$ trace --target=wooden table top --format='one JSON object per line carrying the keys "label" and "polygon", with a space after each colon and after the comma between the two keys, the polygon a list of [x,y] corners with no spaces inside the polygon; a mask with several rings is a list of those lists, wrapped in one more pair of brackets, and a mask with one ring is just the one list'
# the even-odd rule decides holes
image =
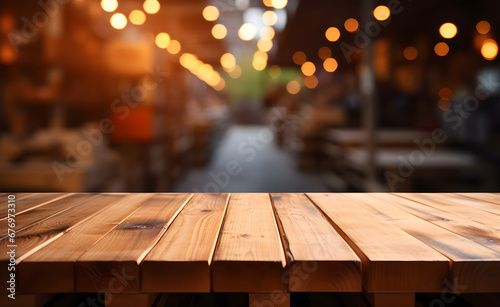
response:
{"label": "wooden table top", "polygon": [[[289,292],[361,292],[362,288],[371,293],[441,292],[448,284],[470,293],[500,292],[500,194],[210,194],[16,194],[16,257],[19,293],[35,294],[42,293],[97,292],[113,287],[116,280],[121,281],[125,293],[194,292],[241,292],[266,293],[277,290]],[[8,249],[7,201],[2,201],[0,216],[0,238],[3,251]],[[7,267],[9,257],[5,251],[0,256],[1,265]],[[2,279],[7,280],[7,270],[2,270]]]}

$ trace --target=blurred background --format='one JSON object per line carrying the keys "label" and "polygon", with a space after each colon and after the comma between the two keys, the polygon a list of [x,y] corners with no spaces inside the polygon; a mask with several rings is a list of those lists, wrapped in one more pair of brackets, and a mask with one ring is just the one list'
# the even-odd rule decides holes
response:
{"label": "blurred background", "polygon": [[101,0],[65,0],[9,1],[0,2],[0,191],[89,191],[267,192],[366,191],[500,191],[500,73],[497,56],[500,2],[492,0],[383,0]]}

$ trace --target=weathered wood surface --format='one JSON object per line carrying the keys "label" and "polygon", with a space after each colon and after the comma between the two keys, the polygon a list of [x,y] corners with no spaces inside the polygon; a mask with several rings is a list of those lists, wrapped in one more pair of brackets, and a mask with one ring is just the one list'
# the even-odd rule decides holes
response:
{"label": "weathered wood surface", "polygon": [[[500,293],[500,233],[497,194],[198,194],[122,194],[23,194],[16,197],[16,254],[18,291],[19,295],[85,292],[136,293],[138,301],[147,301],[148,293],[171,292],[247,292],[255,302],[274,294],[288,299],[288,292],[361,292],[361,284],[373,303],[400,301],[406,305],[419,292],[440,292],[448,288],[465,293]],[[0,245],[4,251],[10,246],[7,235],[8,219],[0,219]],[[6,267],[9,260],[8,253],[1,253],[0,264]],[[7,209],[5,193],[2,208]],[[6,280],[6,269],[1,277]]]}

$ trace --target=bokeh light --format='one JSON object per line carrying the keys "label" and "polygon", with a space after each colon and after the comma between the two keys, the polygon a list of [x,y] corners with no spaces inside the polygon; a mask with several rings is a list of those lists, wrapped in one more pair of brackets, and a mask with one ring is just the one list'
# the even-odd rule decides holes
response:
{"label": "bokeh light", "polygon": [[203,17],[208,21],[214,21],[218,19],[219,15],[219,11],[217,8],[217,7],[209,5],[205,7],[202,13]]}
{"label": "bokeh light", "polygon": [[302,73],[306,76],[310,76],[314,74],[316,70],[315,64],[309,61],[306,61],[306,62],[302,64],[301,69]]}
{"label": "bokeh light", "polygon": [[137,25],[142,25],[146,21],[146,17],[145,13],[139,10],[133,10],[129,15],[129,19],[132,24]]}
{"label": "bokeh light", "polygon": [[438,94],[441,99],[445,99],[450,100],[453,96],[453,91],[449,88],[445,87],[441,89],[440,90]]}
{"label": "bokeh light", "polygon": [[276,65],[271,65],[268,70],[268,72],[271,78],[276,79],[280,77],[281,75],[281,70],[280,66]]}
{"label": "bokeh light", "polygon": [[324,61],[323,66],[325,70],[325,71],[330,72],[334,72],[338,67],[338,62],[333,58],[328,58]]}
{"label": "bokeh light", "polygon": [[304,81],[304,83],[306,87],[311,89],[315,88],[318,84],[318,80],[316,76],[312,75],[313,76],[307,76]]}
{"label": "bokeh light", "polygon": [[233,70],[236,65],[236,60],[233,54],[230,53],[226,53],[221,56],[220,62],[224,70],[228,71]]}
{"label": "bokeh light", "polygon": [[260,31],[260,35],[262,38],[273,39],[275,35],[275,31],[273,27],[272,27],[266,26],[268,27],[263,27]]}
{"label": "bokeh light", "polygon": [[318,57],[319,55],[320,59],[325,60],[330,57],[331,57],[332,53],[331,49],[328,47],[324,46],[320,48],[318,52]]}
{"label": "bokeh light", "polygon": [[281,9],[285,7],[287,5],[288,1],[289,0],[272,0],[271,3],[273,7],[277,9]]}
{"label": "bokeh light", "polygon": [[218,39],[222,39],[226,37],[227,33],[227,28],[222,24],[217,24],[213,26],[211,32],[214,38]]}
{"label": "bokeh light", "polygon": [[445,56],[447,55],[449,51],[449,47],[446,43],[442,42],[441,42],[437,44],[436,44],[434,48],[435,53],[439,56]]}
{"label": "bokeh light", "polygon": [[332,42],[333,42],[337,41],[340,37],[340,32],[338,28],[334,27],[331,27],[326,30],[325,35],[327,39],[328,40]]}
{"label": "bokeh light", "polygon": [[100,4],[101,4],[102,9],[107,12],[112,12],[116,10],[118,6],[118,4],[117,0],[102,0]]}
{"label": "bokeh light", "polygon": [[175,40],[171,40],[167,47],[167,51],[172,54],[177,54],[179,53],[181,49],[181,45],[179,41]]}
{"label": "bokeh light", "polygon": [[438,102],[438,107],[443,111],[447,111],[451,106],[451,101],[447,99],[440,99]]}
{"label": "bokeh light", "polygon": [[404,48],[403,54],[406,59],[410,61],[414,60],[418,57],[419,53],[417,49],[415,47],[411,46]]}
{"label": "bokeh light", "polygon": [[295,64],[300,65],[304,64],[305,61],[306,63],[306,58],[307,60],[305,53],[301,51],[298,51],[294,53],[293,57],[293,61]]}
{"label": "bokeh light", "polygon": [[456,36],[457,32],[457,27],[452,23],[445,23],[440,27],[439,32],[443,38],[448,39],[450,39]]}
{"label": "bokeh light", "polygon": [[256,31],[255,27],[253,25],[249,23],[244,23],[240,28],[238,32],[238,35],[242,40],[247,41],[251,40],[255,37]]}
{"label": "bokeh light", "polygon": [[160,9],[160,3],[156,0],[146,0],[143,5],[144,11],[149,14],[156,14]]}
{"label": "bokeh light", "polygon": [[273,11],[267,11],[263,13],[262,18],[263,23],[268,26],[272,26],[275,25],[278,19],[278,18],[277,14]]}
{"label": "bokeh light", "polygon": [[161,32],[163,33],[160,33],[156,36],[155,41],[156,45],[160,48],[164,48],[163,49],[167,48],[170,42],[170,37],[167,33]]}
{"label": "bokeh light", "polygon": [[353,33],[351,32],[355,32],[358,30],[359,24],[357,20],[353,18],[350,18],[345,21],[344,26],[347,31]]}
{"label": "bokeh light", "polygon": [[375,18],[376,19],[380,21],[384,21],[388,19],[390,17],[391,13],[390,9],[387,6],[381,5],[379,6],[378,6],[374,9],[373,14]]}
{"label": "bokeh light", "polygon": [[486,34],[490,31],[491,27],[489,22],[483,20],[483,21],[478,22],[476,26],[476,30],[481,34]]}
{"label": "bokeh light", "polygon": [[262,51],[267,52],[271,50],[273,46],[273,44],[272,40],[266,38],[262,38],[257,42],[257,46],[260,51]]}
{"label": "bokeh light", "polygon": [[491,60],[495,59],[498,54],[498,45],[496,41],[492,39],[488,39],[483,42],[481,49],[481,53],[483,57],[487,60],[491,61]]}
{"label": "bokeh light", "polygon": [[115,13],[110,19],[110,22],[113,28],[118,29],[124,29],[127,24],[127,19],[124,14],[119,13]]}
{"label": "bokeh light", "polygon": [[300,92],[301,86],[299,82],[295,80],[292,80],[288,82],[286,88],[289,93],[293,95],[294,95]]}

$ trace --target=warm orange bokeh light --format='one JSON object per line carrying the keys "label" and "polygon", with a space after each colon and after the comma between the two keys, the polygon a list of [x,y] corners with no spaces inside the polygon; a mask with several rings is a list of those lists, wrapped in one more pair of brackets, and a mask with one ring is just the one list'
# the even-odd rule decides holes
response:
{"label": "warm orange bokeh light", "polygon": [[418,50],[414,47],[412,46],[408,46],[410,47],[405,48],[403,52],[403,54],[406,59],[411,61],[416,59],[417,58],[419,54]]}
{"label": "warm orange bokeh light", "polygon": [[205,7],[202,13],[203,17],[208,21],[214,21],[218,19],[219,15],[219,11],[217,8],[217,7],[209,5]]}
{"label": "warm orange bokeh light", "polygon": [[331,57],[332,53],[331,49],[329,47],[323,46],[325,47],[321,47],[318,52],[318,57],[319,55],[320,59],[325,60],[330,57]]}
{"label": "warm orange bokeh light", "polygon": [[375,18],[376,19],[380,21],[384,21],[388,19],[390,17],[391,13],[390,9],[387,6],[381,5],[379,6],[378,6],[374,9],[373,14]]}
{"label": "warm orange bokeh light", "polygon": [[171,40],[167,47],[167,51],[172,54],[176,54],[180,52],[181,48],[181,45],[179,41],[175,40]]}
{"label": "warm orange bokeh light", "polygon": [[163,33],[160,33],[156,36],[155,41],[156,45],[160,48],[164,48],[163,49],[167,48],[170,42],[170,37],[167,33],[161,32]]}
{"label": "warm orange bokeh light", "polygon": [[240,66],[236,65],[233,70],[228,72],[228,74],[229,74],[231,78],[236,79],[240,77],[242,73],[242,70]]}
{"label": "warm orange bokeh light", "polygon": [[496,41],[492,39],[488,39],[483,42],[481,49],[481,53],[483,57],[487,60],[491,60],[495,59],[498,54],[498,45]]}
{"label": "warm orange bokeh light", "polygon": [[129,19],[132,24],[137,25],[142,25],[146,21],[146,17],[145,13],[139,10],[133,10],[129,15]]}
{"label": "warm orange bokeh light", "polygon": [[328,58],[324,61],[323,66],[325,70],[325,71],[330,72],[334,72],[338,67],[338,62],[333,58]]}
{"label": "warm orange bokeh light", "polygon": [[227,28],[222,24],[217,24],[212,27],[212,31],[211,31],[214,38],[218,39],[222,39],[226,37],[227,33]]}
{"label": "warm orange bokeh light", "polygon": [[233,70],[236,65],[236,60],[233,54],[230,53],[226,53],[221,56],[220,62],[224,70],[228,71]]}
{"label": "warm orange bokeh light", "polygon": [[273,39],[275,35],[275,31],[273,27],[271,27],[267,26],[269,27],[264,27],[260,30],[260,34],[262,38]]}
{"label": "warm orange bokeh light", "polygon": [[264,70],[266,67],[268,58],[267,53],[259,51],[256,51],[254,55],[252,65],[253,66],[255,70],[260,71]]}
{"label": "warm orange bokeh light", "polygon": [[301,67],[301,69],[302,73],[306,76],[311,76],[315,73],[316,69],[316,68],[313,62],[308,61],[304,63],[303,63]]}
{"label": "warm orange bokeh light", "polygon": [[249,41],[253,39],[255,37],[256,31],[255,27],[252,24],[248,23],[244,23],[240,28],[238,32],[238,36],[241,37],[239,38],[245,41]]}
{"label": "warm orange bokeh light", "polygon": [[316,76],[312,75],[305,78],[304,82],[305,86],[311,89],[315,88],[318,84],[318,80]]}
{"label": "warm orange bokeh light", "polygon": [[446,43],[442,42],[441,42],[437,44],[436,44],[434,48],[435,53],[439,56],[443,56],[447,55],[449,51],[449,47]]}
{"label": "warm orange bokeh light", "polygon": [[301,87],[300,83],[298,81],[294,80],[293,80],[289,82],[288,81],[286,88],[289,93],[294,95],[298,93],[300,91]]}
{"label": "warm orange bokeh light", "polygon": [[271,50],[273,46],[273,44],[272,40],[265,38],[260,38],[257,44],[258,49],[261,51],[267,52]]}
{"label": "warm orange bokeh light", "polygon": [[263,13],[262,18],[263,23],[268,26],[272,26],[275,25],[278,19],[278,18],[277,14],[273,11],[267,11]]}
{"label": "warm orange bokeh light", "polygon": [[338,28],[334,27],[331,27],[326,30],[325,35],[327,39],[328,40],[332,42],[333,42],[337,41],[340,37],[340,32]]}
{"label": "warm orange bokeh light", "polygon": [[160,3],[156,0],[146,0],[143,5],[144,11],[149,14],[156,14],[160,9]]}
{"label": "warm orange bokeh light", "polygon": [[440,99],[438,102],[438,107],[443,111],[447,111],[451,106],[451,101],[447,99]]}
{"label": "warm orange bokeh light", "polygon": [[118,29],[124,29],[127,24],[127,19],[123,14],[119,13],[116,13],[111,17],[110,22],[113,28]]}
{"label": "warm orange bokeh light", "polygon": [[440,90],[438,94],[441,99],[443,99],[450,100],[453,96],[453,91],[450,89],[446,87]]}
{"label": "warm orange bokeh light", "polygon": [[489,22],[483,20],[483,21],[478,22],[476,26],[476,30],[481,34],[486,34],[490,31],[491,27]]}
{"label": "warm orange bokeh light", "polygon": [[345,21],[344,26],[347,31],[352,33],[358,30],[359,24],[357,20],[353,18],[350,18]]}
{"label": "warm orange bokeh light", "polygon": [[271,3],[273,7],[277,9],[281,9],[285,7],[288,3],[288,0],[272,0]]}
{"label": "warm orange bokeh light", "polygon": [[103,10],[107,12],[112,12],[116,10],[118,6],[118,4],[117,0],[102,0],[100,4]]}
{"label": "warm orange bokeh light", "polygon": [[294,63],[298,65],[302,65],[306,61],[306,57],[305,53],[301,51],[298,51],[294,53],[293,58]]}
{"label": "warm orange bokeh light", "polygon": [[450,39],[456,36],[457,32],[457,27],[452,23],[445,23],[440,27],[439,32],[443,38],[448,39]]}

